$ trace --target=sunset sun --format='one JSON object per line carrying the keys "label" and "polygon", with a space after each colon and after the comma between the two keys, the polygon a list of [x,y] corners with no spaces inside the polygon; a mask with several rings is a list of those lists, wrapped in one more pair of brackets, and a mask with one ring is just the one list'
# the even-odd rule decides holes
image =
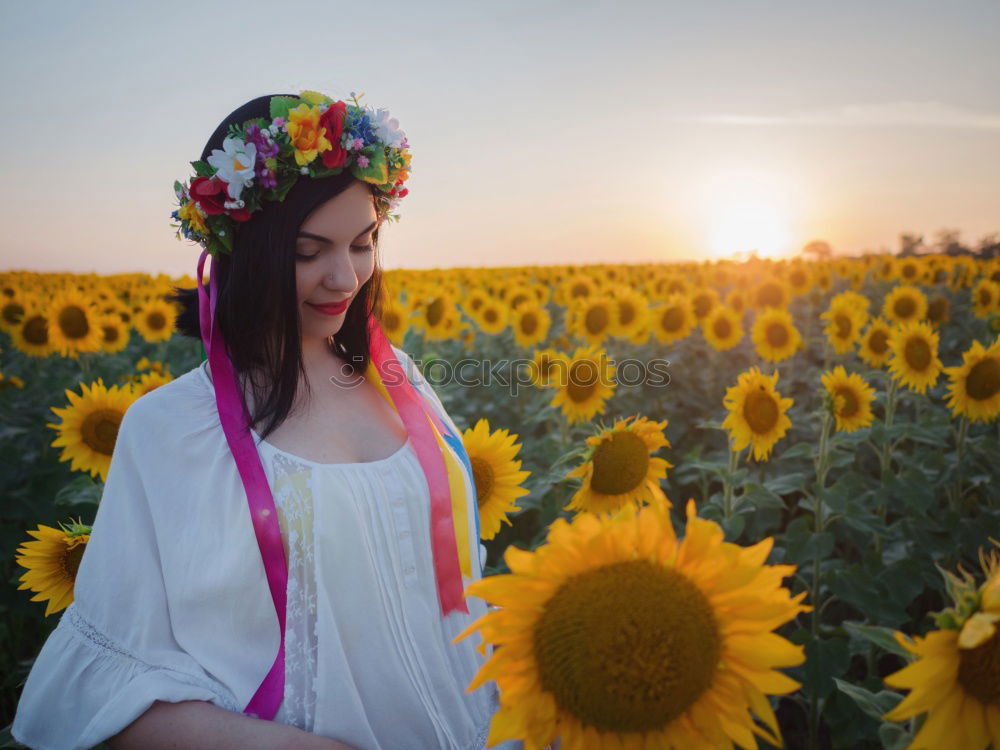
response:
{"label": "sunset sun", "polygon": [[791,199],[788,187],[776,178],[761,172],[732,170],[714,174],[705,184],[703,191],[703,209],[706,247],[713,256],[722,257],[737,254],[755,253],[761,256],[779,256],[791,251],[793,242]]}

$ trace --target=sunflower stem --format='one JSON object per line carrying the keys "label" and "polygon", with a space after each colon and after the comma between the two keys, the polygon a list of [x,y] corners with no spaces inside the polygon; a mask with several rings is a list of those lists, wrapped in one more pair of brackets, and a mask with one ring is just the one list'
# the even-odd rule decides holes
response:
{"label": "sunflower stem", "polygon": [[729,458],[727,474],[724,478],[724,490],[723,503],[724,519],[728,521],[732,518],[734,485],[732,479],[737,469],[739,452],[734,450],[733,445],[733,440],[729,439]]}
{"label": "sunflower stem", "polygon": [[883,476],[890,466],[891,458],[891,448],[892,442],[889,433],[893,424],[897,398],[897,382],[890,374],[887,389],[885,413],[884,426],[885,424],[885,434],[880,459],[880,466]]}
{"label": "sunflower stem", "polygon": [[956,440],[957,458],[957,478],[952,500],[952,510],[956,512],[960,511],[960,507],[962,496],[962,486],[964,479],[964,472],[963,468],[965,448],[965,443],[968,431],[969,424],[969,420],[964,416],[960,418]]}
{"label": "sunflower stem", "polygon": [[[817,480],[814,498],[814,533],[817,535],[823,532],[826,523],[823,513],[823,497],[826,479],[830,463],[829,456],[830,438],[833,416],[829,409],[823,409],[819,447],[816,463]],[[810,588],[810,602],[814,608],[810,623],[812,640],[818,642],[820,618],[823,607],[821,600],[821,562],[818,554],[813,561],[812,581]],[[809,736],[809,749],[814,750],[819,749],[819,698],[815,691],[811,691],[808,720]]]}

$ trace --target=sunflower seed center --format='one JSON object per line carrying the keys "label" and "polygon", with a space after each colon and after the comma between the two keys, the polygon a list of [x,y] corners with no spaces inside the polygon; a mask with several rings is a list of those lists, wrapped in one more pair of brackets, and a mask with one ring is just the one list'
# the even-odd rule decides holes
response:
{"label": "sunflower seed center", "polygon": [[603,494],[618,495],[633,491],[642,483],[646,476],[649,463],[649,450],[642,438],[631,431],[619,431],[602,441],[597,447],[593,456],[593,474],[591,480],[591,488]]}
{"label": "sunflower seed center", "polygon": [[593,335],[599,334],[605,330],[609,323],[609,318],[607,310],[603,307],[596,306],[591,308],[586,312],[584,322],[587,332]]}
{"label": "sunflower seed center", "polygon": [[1000,706],[1000,632],[996,632],[990,639],[972,649],[959,649],[959,660],[958,681],[967,692],[983,704]]}
{"label": "sunflower seed center", "polygon": [[571,364],[568,378],[567,393],[572,401],[579,403],[587,401],[596,390],[598,385],[598,374],[596,365],[590,360],[582,360]]}
{"label": "sunflower seed center", "polygon": [[971,398],[981,401],[989,399],[1000,392],[1000,360],[990,357],[980,361],[971,367],[966,380],[966,392]]}
{"label": "sunflower seed center", "polygon": [[835,316],[834,321],[836,328],[836,336],[842,339],[846,339],[850,337],[853,328],[851,319],[846,315],[842,313],[839,313]]}
{"label": "sunflower seed center", "polygon": [[884,330],[880,329],[874,331],[869,338],[869,347],[871,351],[879,355],[885,354],[888,349],[888,335]]}
{"label": "sunflower seed center", "polygon": [[744,402],[743,415],[751,429],[756,435],[766,435],[777,425],[779,414],[778,405],[773,396],[763,390],[753,390],[748,393]]}
{"label": "sunflower seed center", "polygon": [[525,313],[521,318],[520,323],[521,331],[526,335],[532,335],[538,328],[538,321],[537,316],[533,313]]}
{"label": "sunflower seed center", "polygon": [[930,348],[927,342],[922,338],[913,337],[907,340],[904,349],[904,357],[908,365],[914,370],[918,372],[922,372],[928,369],[932,360],[932,356]]}
{"label": "sunflower seed center", "polygon": [[766,339],[769,345],[775,348],[779,348],[788,344],[789,334],[787,327],[782,323],[776,322],[768,325],[766,329]]}
{"label": "sunflower seed center", "polygon": [[495,483],[495,474],[492,465],[487,461],[479,457],[470,457],[470,461],[477,495],[477,505],[480,507],[487,503],[492,493]]}
{"label": "sunflower seed center", "polygon": [[722,317],[715,320],[713,324],[713,331],[718,338],[724,339],[730,336],[732,332],[732,326],[730,322],[727,318]]}
{"label": "sunflower seed center", "polygon": [[86,445],[98,453],[110,456],[113,452],[123,413],[113,409],[98,409],[88,414],[81,427],[81,436]]}
{"label": "sunflower seed center", "polygon": [[835,389],[835,396],[842,399],[841,405],[837,412],[838,416],[842,418],[849,418],[855,415],[859,409],[859,403],[853,390],[850,387],[842,386]]}
{"label": "sunflower seed center", "polygon": [[23,325],[22,332],[25,340],[30,343],[36,345],[43,345],[48,343],[48,338],[47,321],[42,315],[35,315],[28,319]]}
{"label": "sunflower seed center", "polygon": [[893,310],[898,319],[908,320],[914,316],[916,312],[916,303],[910,296],[900,296],[894,303]]}
{"label": "sunflower seed center", "polygon": [[85,312],[79,307],[74,305],[67,307],[60,311],[57,320],[58,326],[65,336],[70,339],[80,339],[86,337],[90,330],[90,326]]}
{"label": "sunflower seed center", "polygon": [[5,321],[12,324],[16,324],[20,322],[25,312],[24,306],[17,302],[10,302],[3,306],[2,316]]}
{"label": "sunflower seed center", "polygon": [[426,318],[429,325],[434,326],[438,325],[442,319],[444,314],[444,301],[440,298],[436,298],[427,306],[426,313]]}
{"label": "sunflower seed center", "polygon": [[682,311],[679,307],[673,306],[665,310],[661,318],[661,325],[664,331],[671,332],[679,331],[683,325],[684,321],[684,315]]}
{"label": "sunflower seed center", "polygon": [[164,329],[167,323],[166,317],[160,312],[155,311],[146,316],[146,324],[153,330],[158,331]]}
{"label": "sunflower seed center", "polygon": [[661,567],[643,559],[609,564],[577,575],[564,583],[549,600],[533,631],[533,644],[542,688],[553,695],[558,706],[584,724],[606,732],[642,732],[660,730],[685,712],[711,684],[720,660],[721,640],[710,602],[691,580],[674,569]]}

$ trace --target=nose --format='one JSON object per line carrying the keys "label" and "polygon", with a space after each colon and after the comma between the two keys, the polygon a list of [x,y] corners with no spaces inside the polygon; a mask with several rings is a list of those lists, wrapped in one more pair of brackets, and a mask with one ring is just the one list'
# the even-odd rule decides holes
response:
{"label": "nose", "polygon": [[348,250],[339,249],[325,254],[325,263],[323,285],[328,290],[342,294],[353,293],[358,285],[358,278]]}

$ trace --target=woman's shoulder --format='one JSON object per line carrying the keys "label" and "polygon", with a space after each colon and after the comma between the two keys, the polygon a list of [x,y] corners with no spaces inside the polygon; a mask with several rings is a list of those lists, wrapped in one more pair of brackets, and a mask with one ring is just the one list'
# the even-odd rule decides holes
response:
{"label": "woman's shoulder", "polygon": [[175,425],[189,428],[202,429],[219,423],[213,391],[203,362],[187,372],[143,395],[131,404],[125,415],[125,421],[132,423],[141,422],[158,431]]}

